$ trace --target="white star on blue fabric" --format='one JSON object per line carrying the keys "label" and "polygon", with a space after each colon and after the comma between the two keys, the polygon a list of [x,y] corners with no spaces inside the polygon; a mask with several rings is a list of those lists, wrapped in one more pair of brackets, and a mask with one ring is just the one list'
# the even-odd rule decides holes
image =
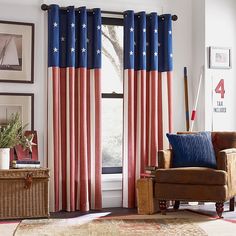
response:
{"label": "white star on blue fabric", "polygon": [[130,30],[130,32],[133,32],[134,30],[135,29],[131,27]]}
{"label": "white star on blue fabric", "polygon": [[98,48],[97,53],[98,54],[100,54],[100,50]]}
{"label": "white star on blue fabric", "polygon": [[58,52],[58,49],[56,47],[52,50],[55,52]]}
{"label": "white star on blue fabric", "polygon": [[143,32],[146,32],[146,30],[147,29],[143,28]]}
{"label": "white star on blue fabric", "polygon": [[172,33],[172,31],[167,32],[171,35]]}
{"label": "white star on blue fabric", "polygon": [[86,50],[87,49],[83,48],[81,49],[82,53],[86,52]]}
{"label": "white star on blue fabric", "polygon": [[147,55],[146,54],[145,50],[144,52],[143,50],[143,56]]}
{"label": "white star on blue fabric", "polygon": [[76,51],[75,50],[72,46],[71,51],[72,52]]}
{"label": "white star on blue fabric", "polygon": [[74,23],[71,23],[71,24],[72,29],[75,25]]}
{"label": "white star on blue fabric", "polygon": [[98,24],[97,29],[100,30],[101,28],[100,24],[99,26]]}
{"label": "white star on blue fabric", "polygon": [[136,46],[136,42],[134,40],[134,46]]}
{"label": "white star on blue fabric", "polygon": [[65,37],[61,37],[61,41],[65,42],[63,41],[65,41]]}
{"label": "white star on blue fabric", "polygon": [[157,29],[154,29],[154,33],[157,33],[158,32]]}
{"label": "white star on blue fabric", "polygon": [[149,42],[146,42],[146,46],[149,46]]}
{"label": "white star on blue fabric", "polygon": [[172,52],[170,55],[171,59],[173,56]]}
{"label": "white star on blue fabric", "polygon": [[160,45],[162,44],[158,43],[158,47],[162,46]]}
{"label": "white star on blue fabric", "polygon": [[130,51],[130,55],[133,55],[133,51]]}
{"label": "white star on blue fabric", "polygon": [[86,28],[86,24],[82,24],[82,28]]}
{"label": "white star on blue fabric", "polygon": [[157,56],[159,54],[156,52],[154,52],[154,56]]}
{"label": "white star on blue fabric", "polygon": [[59,26],[58,25],[57,22],[54,22],[53,25],[55,27]]}
{"label": "white star on blue fabric", "polygon": [[87,38],[86,41],[88,44],[90,40]]}

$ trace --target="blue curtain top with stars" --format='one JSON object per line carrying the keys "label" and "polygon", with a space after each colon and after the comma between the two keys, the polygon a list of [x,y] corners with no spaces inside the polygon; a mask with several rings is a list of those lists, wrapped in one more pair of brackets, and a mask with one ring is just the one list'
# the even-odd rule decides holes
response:
{"label": "blue curtain top with stars", "polygon": [[124,68],[127,69],[154,71],[157,70],[161,72],[170,71],[174,70],[173,69],[172,38],[172,19],[170,14],[167,14],[159,16],[155,13],[148,14],[148,15],[144,12],[140,12],[136,14],[131,10],[128,11],[124,12]]}
{"label": "blue curtain top with stars", "polygon": [[57,67],[64,68],[62,67],[91,68],[101,68],[101,10],[98,8],[94,9],[91,11],[87,11],[86,7],[81,7],[77,10],[72,6],[67,7],[67,9],[61,9],[58,5],[52,4],[48,11],[48,67]]}

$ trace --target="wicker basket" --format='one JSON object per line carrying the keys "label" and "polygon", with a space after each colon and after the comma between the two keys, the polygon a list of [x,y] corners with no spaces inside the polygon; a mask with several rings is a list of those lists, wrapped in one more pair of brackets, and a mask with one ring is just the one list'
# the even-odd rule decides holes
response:
{"label": "wicker basket", "polygon": [[150,178],[144,178],[142,179],[137,180],[137,202],[138,214],[152,214],[159,211],[158,199],[154,198],[154,179]]}
{"label": "wicker basket", "polygon": [[45,217],[49,217],[48,189],[49,174],[49,170],[41,168],[39,169],[20,169],[0,170],[0,219],[7,219],[26,218]]}

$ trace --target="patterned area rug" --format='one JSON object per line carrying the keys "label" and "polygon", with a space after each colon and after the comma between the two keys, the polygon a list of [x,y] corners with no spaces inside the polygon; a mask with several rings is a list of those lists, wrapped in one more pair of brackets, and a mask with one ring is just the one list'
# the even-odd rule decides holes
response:
{"label": "patterned area rug", "polygon": [[99,235],[104,236],[149,236],[158,235],[162,236],[166,235],[171,236],[178,235],[185,236],[183,235],[200,236],[207,235],[200,227],[195,224],[191,223],[190,219],[177,218],[155,219],[108,219],[105,218],[101,219],[97,219],[90,222],[84,224],[80,224],[79,220],[73,224],[57,224],[57,220],[37,220],[23,221],[18,227],[15,236],[40,235],[60,235],[87,236],[91,235],[95,236]]}
{"label": "patterned area rug", "polygon": [[[223,236],[235,236],[236,228],[236,224],[220,219],[206,215],[193,213],[188,210],[181,210],[177,211],[168,211],[166,215],[157,214],[149,215],[137,215],[137,214],[118,216],[109,216],[111,212],[92,213],[73,218],[59,219],[46,219],[24,220],[20,223],[14,222],[9,223],[5,222],[0,223],[0,235],[9,236],[58,236],[75,236],[79,235],[88,236],[118,236],[126,235],[131,236],[142,235],[161,235],[165,236],[178,235],[203,235],[214,236],[218,235]],[[228,212],[224,214],[227,216]]]}

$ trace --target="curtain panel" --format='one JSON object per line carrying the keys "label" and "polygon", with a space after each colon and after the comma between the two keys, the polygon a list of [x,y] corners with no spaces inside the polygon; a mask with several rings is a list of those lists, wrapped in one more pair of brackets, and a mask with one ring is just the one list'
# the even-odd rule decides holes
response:
{"label": "curtain panel", "polygon": [[51,5],[48,14],[48,165],[51,171],[50,184],[50,211],[57,211],[62,210],[73,211],[77,210],[86,211],[90,209],[101,209],[101,95],[100,76],[101,60],[101,13],[100,9],[94,9],[88,12],[84,6],[76,10],[72,5],[65,10],[60,9],[58,5]]}
{"label": "curtain panel", "polygon": [[144,172],[147,165],[157,166],[157,150],[163,148],[162,99],[162,73],[167,71],[168,84],[169,130],[172,131],[172,117],[171,86],[171,73],[173,65],[172,44],[172,25],[171,15],[168,14],[159,16],[155,12],[147,15],[144,11],[136,14],[133,11],[126,11],[124,14],[124,116],[123,149],[123,207],[135,207],[135,198],[136,192],[135,185],[138,178],[140,178],[140,173]]}

